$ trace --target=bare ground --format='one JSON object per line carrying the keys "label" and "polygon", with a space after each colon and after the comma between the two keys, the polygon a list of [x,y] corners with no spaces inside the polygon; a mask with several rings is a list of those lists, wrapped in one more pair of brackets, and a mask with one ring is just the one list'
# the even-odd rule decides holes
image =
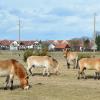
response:
{"label": "bare ground", "polygon": [[[65,60],[64,59],[60,54],[55,55],[53,54],[54,57],[59,61],[60,65],[60,74],[57,76],[52,74],[50,77],[43,77],[42,74],[42,68],[38,69],[38,68],[33,69],[34,75],[35,76],[30,76],[29,81],[30,85],[30,89],[28,90],[22,90],[19,86],[19,81],[16,76],[14,82],[14,90],[3,90],[4,83],[5,79],[5,77],[0,77],[0,100],[100,100],[100,80],[95,80],[93,79],[94,71],[86,71],[86,75],[88,76],[88,79],[84,79],[78,80],[77,77],[77,73],[78,69],[67,69]],[[24,64],[26,67],[26,65],[22,60],[22,55],[20,58],[16,53],[15,55],[11,55],[7,54],[8,55],[1,54],[0,57],[2,59],[14,58],[18,60]]]}

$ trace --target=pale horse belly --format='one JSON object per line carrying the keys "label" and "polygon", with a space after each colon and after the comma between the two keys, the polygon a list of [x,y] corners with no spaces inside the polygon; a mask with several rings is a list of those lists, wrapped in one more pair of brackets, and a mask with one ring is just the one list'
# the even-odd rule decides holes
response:
{"label": "pale horse belly", "polygon": [[43,61],[37,62],[38,61],[32,63],[33,68],[34,67],[47,67],[48,65],[48,61]]}
{"label": "pale horse belly", "polygon": [[7,70],[0,69],[0,76],[5,76],[9,75],[9,70],[5,69]]}

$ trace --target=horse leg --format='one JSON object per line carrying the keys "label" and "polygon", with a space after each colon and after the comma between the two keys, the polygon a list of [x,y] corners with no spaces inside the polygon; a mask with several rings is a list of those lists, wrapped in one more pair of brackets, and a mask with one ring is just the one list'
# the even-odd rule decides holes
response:
{"label": "horse leg", "polygon": [[4,89],[5,90],[7,90],[8,85],[9,81],[9,77],[10,79],[9,74],[6,78],[5,84],[6,82]]}
{"label": "horse leg", "polygon": [[77,79],[80,79],[80,74],[82,77],[82,72],[78,71],[78,75]]}
{"label": "horse leg", "polygon": [[67,63],[67,68],[70,69],[70,65],[71,64]]}
{"label": "horse leg", "polygon": [[70,69],[70,64],[69,64],[67,59],[66,58],[67,68]]}
{"label": "horse leg", "polygon": [[100,72],[98,72],[98,79],[100,79]]}
{"label": "horse leg", "polygon": [[[78,76],[77,79],[80,79],[80,74],[82,78],[83,74],[85,75],[84,71],[83,73],[84,69],[85,68],[81,68],[81,66],[78,72]],[[84,77],[85,77],[85,76],[84,75]]]}
{"label": "horse leg", "polygon": [[43,71],[43,76],[45,76],[46,72],[46,68],[44,68]]}
{"label": "horse leg", "polygon": [[59,74],[58,67],[57,65],[57,69],[56,67],[54,70],[55,75],[58,75]]}
{"label": "horse leg", "polygon": [[75,62],[75,67],[77,70],[78,66],[78,59],[76,57]]}
{"label": "horse leg", "polygon": [[32,66],[30,67],[28,67],[27,70],[30,74],[31,75],[33,75],[31,69],[32,71]]}
{"label": "horse leg", "polygon": [[48,76],[50,76],[49,68],[46,68],[47,77]]}
{"label": "horse leg", "polygon": [[76,68],[76,64],[75,60],[76,59],[72,60],[73,69],[75,69]]}
{"label": "horse leg", "polygon": [[97,72],[98,76],[97,77],[99,81],[100,78],[100,72]]}
{"label": "horse leg", "polygon": [[98,72],[95,72],[94,79],[97,79],[98,77]]}
{"label": "horse leg", "polygon": [[99,81],[100,77],[100,72],[98,70],[97,72],[96,70],[94,79],[98,79]]}
{"label": "horse leg", "polygon": [[14,75],[12,74],[10,74],[10,90],[14,89],[13,88],[13,81]]}
{"label": "horse leg", "polygon": [[82,75],[84,79],[88,79],[87,78],[85,74],[83,70]]}
{"label": "horse leg", "polygon": [[32,75],[33,75],[31,70],[33,69],[31,68],[36,66],[32,65],[28,62],[28,65],[27,70],[31,76]]}

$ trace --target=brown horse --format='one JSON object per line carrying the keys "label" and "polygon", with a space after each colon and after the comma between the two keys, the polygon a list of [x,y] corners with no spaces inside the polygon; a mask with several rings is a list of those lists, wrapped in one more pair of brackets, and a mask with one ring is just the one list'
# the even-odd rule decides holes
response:
{"label": "brown horse", "polygon": [[67,64],[68,70],[70,67],[70,65],[72,65],[74,70],[74,68],[77,68],[78,55],[76,52],[72,52],[67,49],[64,49],[63,52],[63,56],[65,57]]}
{"label": "brown horse", "polygon": [[80,79],[80,74],[81,76],[81,77],[86,78],[84,71],[86,69],[92,70],[96,70],[95,74],[97,75],[94,77],[99,79],[100,69],[100,58],[81,58],[83,59],[79,60],[79,68],[78,75],[78,79]]}
{"label": "brown horse", "polygon": [[24,89],[28,89],[29,87],[28,80],[28,76],[26,71],[23,65],[17,61],[13,59],[9,59],[11,60],[6,60],[0,61],[0,76],[6,76],[7,77],[5,83],[6,83],[4,89],[7,89],[9,85],[10,89],[13,89],[13,80],[15,75],[17,75],[20,81],[21,87]]}

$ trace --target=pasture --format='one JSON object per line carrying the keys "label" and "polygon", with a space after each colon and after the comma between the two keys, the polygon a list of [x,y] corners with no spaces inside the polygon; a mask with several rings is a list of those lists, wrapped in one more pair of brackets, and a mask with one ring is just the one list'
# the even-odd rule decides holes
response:
{"label": "pasture", "polygon": [[[77,73],[78,69],[67,69],[66,64],[66,62],[61,52],[52,53],[51,51],[50,55],[57,59],[60,65],[59,71],[60,69],[60,74],[57,76],[53,75],[53,74],[49,77],[43,77],[42,74],[42,70],[44,69],[40,68],[41,69],[37,68],[33,69],[34,75],[29,78],[29,82],[31,86],[32,87],[28,90],[22,90],[19,86],[19,82],[17,78],[18,77],[15,77],[14,82],[14,90],[3,90],[4,83],[5,79],[5,77],[0,77],[0,100],[23,100],[21,99],[26,100],[100,100],[100,80],[94,80],[92,76],[94,75],[94,71],[91,70],[85,71],[87,76],[88,76],[88,79],[84,80],[86,79],[77,80]],[[27,66],[25,62],[23,62],[23,52],[14,52],[4,51],[0,51],[0,59],[6,59],[13,58],[21,62],[25,67]],[[99,57],[100,55],[99,53],[96,53],[96,57]],[[20,57],[19,55],[20,53]]]}

